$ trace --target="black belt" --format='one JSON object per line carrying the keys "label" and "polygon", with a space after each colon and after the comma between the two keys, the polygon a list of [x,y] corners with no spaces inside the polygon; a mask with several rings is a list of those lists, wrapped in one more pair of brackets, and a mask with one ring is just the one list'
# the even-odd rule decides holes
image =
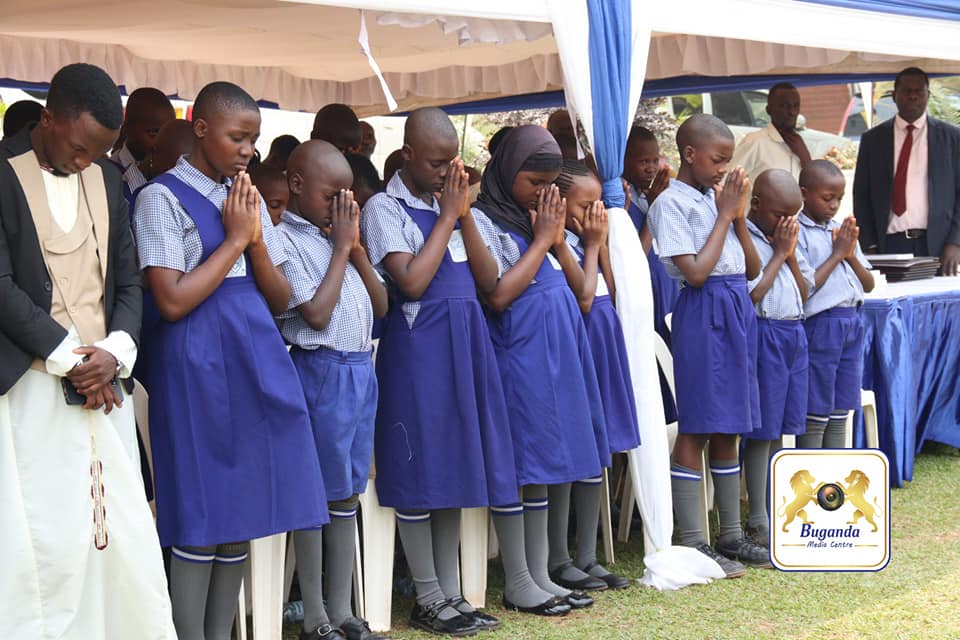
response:
{"label": "black belt", "polygon": [[907,239],[916,239],[925,237],[926,233],[926,229],[909,229],[902,232],[895,233],[891,233],[887,234],[888,237],[893,236],[901,236]]}

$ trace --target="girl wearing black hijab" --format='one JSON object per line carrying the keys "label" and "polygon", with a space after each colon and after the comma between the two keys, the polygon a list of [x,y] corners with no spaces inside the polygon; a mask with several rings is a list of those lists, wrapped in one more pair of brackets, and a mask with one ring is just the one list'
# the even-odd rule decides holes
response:
{"label": "girl wearing black hijab", "polygon": [[[550,133],[538,126],[520,126],[505,136],[482,176],[480,197],[471,209],[477,225],[500,267],[501,278],[485,299],[488,309],[488,322],[506,397],[519,483],[523,488],[522,518],[518,518],[520,510],[491,509],[499,531],[511,524],[524,528],[526,565],[538,589],[559,597],[575,608],[590,606],[594,600],[581,591],[571,591],[554,583],[548,575],[548,485],[566,485],[569,496],[569,482],[599,476],[602,466],[610,463],[598,385],[580,310],[570,287],[582,288],[583,273],[576,258],[564,240],[565,204],[553,182],[560,173],[561,151]],[[503,602],[507,608],[543,613],[535,608],[526,608],[508,597],[516,590],[511,581],[515,573],[511,558],[503,557],[508,589]],[[568,518],[569,501],[563,513],[554,515]]]}

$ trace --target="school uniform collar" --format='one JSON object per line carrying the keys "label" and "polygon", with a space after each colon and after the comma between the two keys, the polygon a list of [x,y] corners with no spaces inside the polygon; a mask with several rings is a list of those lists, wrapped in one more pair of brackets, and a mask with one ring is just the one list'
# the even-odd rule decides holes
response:
{"label": "school uniform collar", "polygon": [[770,242],[765,234],[755,223],[748,219],[746,219],[747,227],[749,231],[753,236],[762,240],[765,244],[770,244]]}
{"label": "school uniform collar", "polygon": [[583,251],[583,246],[581,238],[576,234],[568,229],[565,229],[564,231],[566,243],[573,248],[578,251],[582,253]]}
{"label": "school uniform collar", "polygon": [[325,240],[329,240],[316,225],[295,213],[289,210],[285,210],[281,215],[281,222],[285,223],[301,232],[321,238]]}
{"label": "school uniform collar", "polygon": [[432,197],[432,206],[427,204],[417,196],[411,193],[401,178],[402,169],[397,171],[388,183],[385,190],[388,195],[403,200],[406,204],[412,208],[429,211],[439,214],[439,204],[436,197]]}
{"label": "school uniform collar", "polygon": [[222,182],[218,183],[207,176],[189,162],[187,155],[183,155],[178,160],[175,168],[180,177],[192,187],[204,196],[209,198],[218,188],[225,187],[228,191],[232,185],[232,178],[224,177]]}
{"label": "school uniform collar", "polygon": [[826,230],[830,228],[830,221],[824,224],[819,224],[811,218],[806,215],[802,210],[798,216],[798,222],[802,225],[807,227],[820,229],[822,230]]}
{"label": "school uniform collar", "polygon": [[708,188],[706,191],[702,191],[678,179],[670,181],[669,189],[676,189],[682,194],[696,201],[701,201],[711,199],[714,191],[712,187]]}
{"label": "school uniform collar", "polygon": [[121,172],[125,172],[132,165],[136,165],[137,162],[131,151],[128,148],[125,143],[119,150],[109,158],[121,167]]}

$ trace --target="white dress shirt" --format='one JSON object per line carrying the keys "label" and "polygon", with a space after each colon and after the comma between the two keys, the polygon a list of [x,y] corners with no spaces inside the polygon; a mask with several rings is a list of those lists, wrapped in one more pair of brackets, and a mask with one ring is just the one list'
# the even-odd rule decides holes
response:
{"label": "white dress shirt", "polygon": [[906,211],[901,215],[895,215],[891,208],[887,234],[899,233],[911,229],[926,229],[928,218],[928,135],[927,116],[925,114],[912,123],[905,122],[898,113],[894,121],[894,136],[893,173],[895,177],[900,154],[907,132],[906,128],[909,123],[914,126],[912,147],[910,153],[906,184]]}

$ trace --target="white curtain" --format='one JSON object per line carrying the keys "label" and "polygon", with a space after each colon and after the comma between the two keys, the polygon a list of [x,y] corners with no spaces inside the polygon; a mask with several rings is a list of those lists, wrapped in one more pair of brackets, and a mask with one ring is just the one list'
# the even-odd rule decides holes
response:
{"label": "white curtain", "polygon": [[[608,208],[611,263],[616,283],[616,307],[622,323],[638,413],[641,447],[628,452],[631,478],[637,490],[637,502],[647,536],[654,548],[646,549],[644,574],[641,583],[661,589],[675,589],[725,576],[719,565],[694,549],[671,546],[673,524],[667,435],[654,348],[653,305],[651,280],[646,258],[635,229],[624,208]],[[565,92],[569,110],[577,115],[583,124],[589,143],[593,146],[593,119],[605,115],[593,113],[588,45],[588,26],[586,1],[550,0],[550,8],[557,47],[565,78]],[[642,88],[651,34],[638,11],[633,13],[633,47],[630,95],[631,106],[627,114],[626,131],[632,123]]]}

